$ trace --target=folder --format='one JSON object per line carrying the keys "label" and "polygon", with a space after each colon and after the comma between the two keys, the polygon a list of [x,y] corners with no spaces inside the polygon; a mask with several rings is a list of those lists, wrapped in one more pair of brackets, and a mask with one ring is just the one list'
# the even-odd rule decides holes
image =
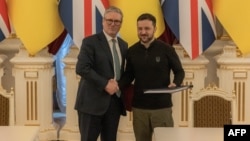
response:
{"label": "folder", "polygon": [[166,93],[174,93],[188,89],[192,88],[194,86],[192,85],[184,85],[182,86],[170,88],[166,88],[154,89],[150,89],[144,90],[144,94],[151,94]]}

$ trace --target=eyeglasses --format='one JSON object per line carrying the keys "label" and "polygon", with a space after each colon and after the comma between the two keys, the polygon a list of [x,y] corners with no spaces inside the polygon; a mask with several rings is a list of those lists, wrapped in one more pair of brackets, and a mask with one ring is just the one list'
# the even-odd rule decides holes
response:
{"label": "eyeglasses", "polygon": [[105,19],[105,20],[109,26],[110,25],[113,23],[115,24],[113,25],[120,25],[121,23],[121,21],[119,20]]}

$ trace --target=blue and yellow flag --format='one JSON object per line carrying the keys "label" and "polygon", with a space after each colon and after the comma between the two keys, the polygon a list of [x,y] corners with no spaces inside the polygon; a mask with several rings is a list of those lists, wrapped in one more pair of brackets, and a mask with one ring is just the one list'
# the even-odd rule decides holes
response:
{"label": "blue and yellow flag", "polygon": [[50,43],[53,41],[63,32],[64,28],[63,24],[61,21],[58,10],[58,1],[56,0],[8,0],[8,5],[9,15],[17,35],[20,39],[24,45],[30,55],[34,55],[44,48]]}
{"label": "blue and yellow flag", "polygon": [[232,39],[238,47],[243,54],[244,55],[250,53],[250,41],[249,43],[250,35],[250,10],[249,8],[250,4],[250,0],[239,0],[241,1],[233,0],[213,0],[214,13]]}
{"label": "blue and yellow flag", "polygon": [[130,46],[139,40],[137,34],[137,17],[143,13],[150,13],[156,17],[157,23],[157,29],[155,34],[156,38],[158,37],[164,32],[165,28],[164,20],[161,7],[160,2],[159,0],[116,0],[110,0],[110,5],[113,5],[120,8],[122,11],[124,15],[122,26],[120,32],[121,37],[128,42],[129,46]]}

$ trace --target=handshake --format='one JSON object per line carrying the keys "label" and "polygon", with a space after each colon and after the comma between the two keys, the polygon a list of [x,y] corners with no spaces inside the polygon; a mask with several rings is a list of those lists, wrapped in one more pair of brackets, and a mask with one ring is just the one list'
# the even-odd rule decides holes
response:
{"label": "handshake", "polygon": [[109,93],[111,95],[115,94],[118,90],[119,92],[119,87],[117,81],[114,79],[110,79],[108,82],[108,83],[105,88],[105,91]]}

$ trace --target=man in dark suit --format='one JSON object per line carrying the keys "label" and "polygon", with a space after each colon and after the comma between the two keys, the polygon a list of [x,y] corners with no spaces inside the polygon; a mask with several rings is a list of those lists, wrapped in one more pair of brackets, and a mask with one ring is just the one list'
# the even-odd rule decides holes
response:
{"label": "man in dark suit", "polygon": [[[123,40],[117,36],[122,24],[123,15],[121,10],[115,7],[111,6],[105,11],[104,16],[102,23],[103,27],[103,31],[83,39],[81,48],[78,56],[78,60],[76,66],[76,73],[82,77],[80,81],[76,99],[75,108],[78,112],[80,135],[81,133],[81,141],[96,141],[100,134],[101,141],[116,141],[117,131],[120,118],[120,115],[126,115],[126,111],[124,107],[122,102],[119,88],[117,83],[124,70],[125,58],[128,47],[128,44]],[[111,47],[115,47],[118,55],[117,58],[114,55],[114,49]],[[116,67],[118,67],[119,71],[115,71]]]}

